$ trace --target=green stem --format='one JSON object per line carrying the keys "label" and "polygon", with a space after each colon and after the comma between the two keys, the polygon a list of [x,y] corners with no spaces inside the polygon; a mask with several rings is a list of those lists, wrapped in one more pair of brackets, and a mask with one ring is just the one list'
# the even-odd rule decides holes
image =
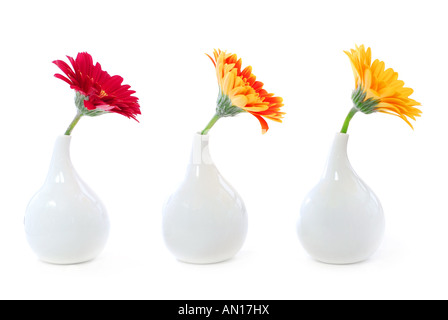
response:
{"label": "green stem", "polygon": [[348,130],[350,122],[355,115],[358,111],[359,110],[355,107],[353,107],[349,113],[344,123],[343,127],[341,131],[341,133],[346,134]]}
{"label": "green stem", "polygon": [[212,119],[207,126],[201,133],[201,135],[207,135],[211,129],[221,117],[220,115],[216,114]]}
{"label": "green stem", "polygon": [[76,116],[70,125],[65,133],[65,135],[70,136],[74,128],[78,123],[80,119],[81,119],[83,115],[79,112],[78,112]]}

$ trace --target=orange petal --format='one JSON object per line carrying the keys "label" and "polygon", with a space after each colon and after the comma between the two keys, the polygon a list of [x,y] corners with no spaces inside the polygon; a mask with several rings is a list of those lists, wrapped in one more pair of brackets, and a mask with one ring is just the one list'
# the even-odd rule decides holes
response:
{"label": "orange petal", "polygon": [[241,74],[242,63],[242,59],[240,59],[235,63],[235,67],[238,71],[238,76],[242,75]]}
{"label": "orange petal", "polygon": [[251,86],[257,91],[258,91],[265,85],[262,82],[258,81],[257,81]]}
{"label": "orange petal", "polygon": [[242,72],[242,77],[247,79],[251,76],[252,72],[252,67],[250,66],[246,67]]}
{"label": "orange petal", "polygon": [[210,59],[213,63],[216,69],[216,63],[214,59],[209,55],[206,53],[206,54]]}
{"label": "orange petal", "polygon": [[269,128],[268,124],[265,119],[260,116],[257,115],[252,113],[259,121],[261,125],[262,129],[262,134],[266,134],[268,132]]}

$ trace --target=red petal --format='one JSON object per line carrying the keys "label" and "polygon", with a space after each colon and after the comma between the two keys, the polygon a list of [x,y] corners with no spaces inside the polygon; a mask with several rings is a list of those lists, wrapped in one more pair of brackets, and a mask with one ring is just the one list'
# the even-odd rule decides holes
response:
{"label": "red petal", "polygon": [[75,60],[72,57],[68,56],[67,57],[69,60],[72,66],[75,73],[79,73],[79,67]]}
{"label": "red petal", "polygon": [[57,61],[53,61],[54,64],[60,68],[62,72],[66,74],[67,76],[71,77],[75,77],[75,74],[68,64],[63,61],[59,60],[55,60]]}
{"label": "red petal", "polygon": [[93,69],[93,59],[91,55],[85,52],[82,52],[77,55],[76,62],[79,67],[80,71],[85,75],[87,75],[91,76]]}
{"label": "red petal", "polygon": [[124,80],[121,76],[113,76],[105,81],[105,82],[102,89],[108,93],[111,94],[120,89],[121,85]]}
{"label": "red petal", "polygon": [[59,74],[58,74],[53,75],[57,78],[66,82],[70,85],[74,85],[72,84],[74,83],[65,77]]}
{"label": "red petal", "polygon": [[136,120],[136,115],[141,114],[140,107],[138,103],[139,99],[132,95],[136,93],[129,85],[123,85],[123,78],[119,76],[115,76],[111,77],[107,72],[102,69],[99,63],[94,64],[92,56],[86,52],[82,52],[77,55],[76,59],[67,56],[73,68],[63,61],[59,60],[53,62],[66,74],[67,78],[61,74],[56,74],[55,77],[68,83],[71,88],[90,98],[84,101],[84,107],[89,110],[101,109],[117,113]]}
{"label": "red petal", "polygon": [[85,105],[86,109],[91,110],[95,110],[96,108],[94,104],[90,101],[89,100],[85,100],[84,103],[84,107]]}

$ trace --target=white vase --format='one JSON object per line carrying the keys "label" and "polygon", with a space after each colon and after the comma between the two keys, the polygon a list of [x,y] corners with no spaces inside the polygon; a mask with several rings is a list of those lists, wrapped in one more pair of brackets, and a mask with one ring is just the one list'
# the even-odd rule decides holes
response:
{"label": "white vase", "polygon": [[298,234],[305,250],[315,259],[322,262],[332,264],[351,264],[361,262],[371,257],[378,249],[383,239],[385,228],[385,220],[382,207],[377,197],[371,190],[357,175],[350,164],[347,154],[347,145],[349,137],[347,134],[337,134],[330,154],[327,166],[322,179],[319,183],[308,195],[303,204],[298,225]]}
{"label": "white vase", "polygon": [[110,225],[106,209],[94,192],[83,182],[74,169],[70,157],[71,136],[59,136],[56,142],[52,160],[45,184],[41,189],[32,199],[27,208],[25,218],[25,228],[27,239],[29,244],[40,260],[54,264],[76,264],[86,262],[94,259],[104,250],[109,234]]}
{"label": "white vase", "polygon": [[246,239],[248,227],[248,219],[244,202],[234,189],[221,175],[211,159],[209,151],[209,136],[204,136],[197,134],[194,138],[192,155],[185,179],[177,191],[170,197],[165,206],[163,216],[163,235],[168,248],[177,259],[183,262],[197,264],[208,264],[221,262],[231,259],[240,251]]}

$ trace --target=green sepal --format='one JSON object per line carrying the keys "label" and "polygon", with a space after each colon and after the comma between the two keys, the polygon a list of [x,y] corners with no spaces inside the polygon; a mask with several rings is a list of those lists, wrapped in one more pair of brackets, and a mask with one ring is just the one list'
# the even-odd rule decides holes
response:
{"label": "green sepal", "polygon": [[90,99],[86,96],[85,96],[78,92],[76,92],[75,100],[75,104],[80,114],[84,116],[95,117],[103,115],[109,113],[108,111],[98,110],[89,110],[85,107],[84,102],[85,101]]}
{"label": "green sepal", "polygon": [[217,102],[217,106],[216,110],[219,117],[233,117],[241,113],[246,112],[246,111],[232,104],[230,97],[222,93],[221,89],[220,91]]}
{"label": "green sepal", "polygon": [[376,108],[381,101],[377,99],[372,98],[366,99],[367,95],[367,92],[362,88],[364,87],[360,86],[355,90],[353,91],[352,98],[354,104],[357,110],[358,110],[366,114],[371,114],[375,112],[376,112]]}

